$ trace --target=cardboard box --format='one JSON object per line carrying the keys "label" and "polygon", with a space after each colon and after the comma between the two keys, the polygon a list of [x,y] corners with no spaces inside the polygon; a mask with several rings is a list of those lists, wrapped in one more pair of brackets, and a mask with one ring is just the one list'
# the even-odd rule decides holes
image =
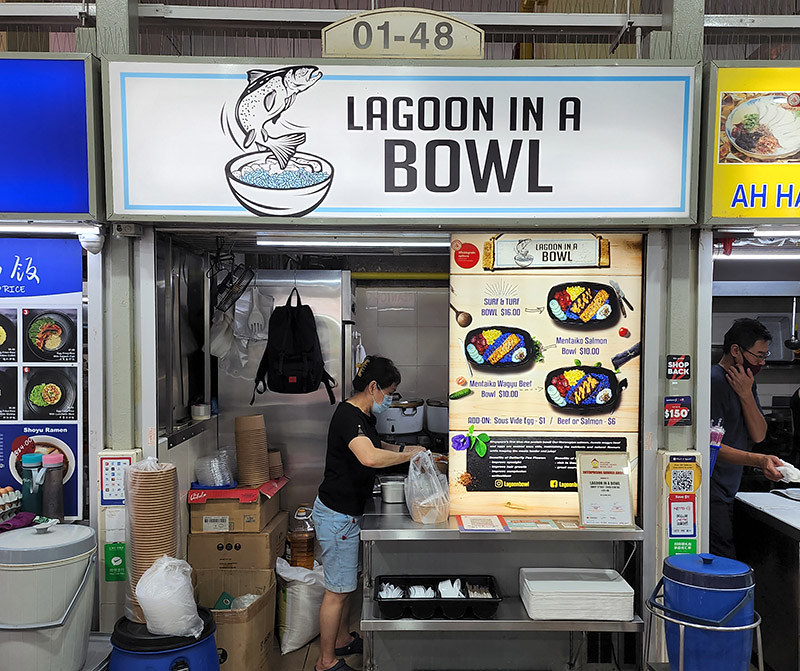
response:
{"label": "cardboard box", "polygon": [[188,492],[187,501],[190,511],[190,533],[261,532],[279,511],[280,507],[278,492],[289,480],[283,477],[264,483],[261,487],[224,489],[193,489]]}
{"label": "cardboard box", "polygon": [[[199,604],[212,609],[217,627],[215,638],[220,660],[220,671],[267,671],[274,643],[273,634],[275,619],[276,583],[274,570],[238,570],[203,569],[195,571],[196,583],[195,593]],[[247,608],[234,610],[214,610],[213,606],[222,592],[227,592],[235,597],[247,594],[258,594],[262,596]]]}
{"label": "cardboard box", "polygon": [[283,555],[288,527],[288,512],[280,511],[262,532],[254,533],[205,533],[188,535],[188,561],[194,569],[274,569],[277,557]]}

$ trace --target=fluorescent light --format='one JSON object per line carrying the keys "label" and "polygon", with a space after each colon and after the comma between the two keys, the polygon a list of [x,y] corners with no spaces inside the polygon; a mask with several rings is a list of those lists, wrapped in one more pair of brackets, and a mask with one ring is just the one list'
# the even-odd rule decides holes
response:
{"label": "fluorescent light", "polygon": [[800,260],[800,252],[774,253],[767,253],[763,254],[755,253],[734,253],[730,255],[725,255],[720,252],[713,255],[713,260]]}
{"label": "fluorescent light", "polygon": [[758,229],[753,231],[753,235],[756,237],[800,237],[800,229]]}
{"label": "fluorescent light", "polygon": [[0,235],[5,234],[53,234],[76,235],[87,233],[99,233],[100,229],[98,225],[84,224],[8,224],[0,223]]}
{"label": "fluorescent light", "polygon": [[257,239],[257,246],[305,248],[339,247],[360,248],[446,248],[450,246],[450,242],[437,240],[425,241],[399,240],[377,240],[373,241],[365,240],[329,239],[309,240],[283,240]]}

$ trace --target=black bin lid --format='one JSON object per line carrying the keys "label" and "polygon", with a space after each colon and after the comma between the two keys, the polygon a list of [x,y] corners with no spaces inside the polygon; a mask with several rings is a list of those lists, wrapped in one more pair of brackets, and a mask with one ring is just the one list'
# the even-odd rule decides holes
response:
{"label": "black bin lid", "polygon": [[131,652],[149,653],[171,651],[190,646],[206,639],[215,632],[216,626],[211,610],[198,605],[198,613],[204,624],[203,631],[200,638],[156,635],[149,633],[145,624],[135,623],[124,617],[117,621],[111,637],[111,644],[120,649]]}

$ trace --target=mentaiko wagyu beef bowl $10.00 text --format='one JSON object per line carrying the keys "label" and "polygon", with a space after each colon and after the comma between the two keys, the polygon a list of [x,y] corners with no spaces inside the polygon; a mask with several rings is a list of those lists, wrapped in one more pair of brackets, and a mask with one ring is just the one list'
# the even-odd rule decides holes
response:
{"label": "mentaiko wagyu beef bowl $10.00 text", "polygon": [[332,165],[323,158],[302,152],[296,152],[283,168],[270,150],[242,155],[230,161],[225,168],[227,181],[235,197],[246,208],[259,216],[302,216],[314,210],[325,198],[332,183],[334,169]]}

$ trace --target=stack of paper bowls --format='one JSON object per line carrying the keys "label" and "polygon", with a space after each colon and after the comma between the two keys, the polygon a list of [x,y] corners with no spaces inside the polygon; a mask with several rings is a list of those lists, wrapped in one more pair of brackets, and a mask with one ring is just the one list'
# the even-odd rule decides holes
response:
{"label": "stack of paper bowls", "polygon": [[521,568],[519,578],[521,599],[530,618],[536,620],[592,620],[629,621],[633,619],[634,591],[616,571],[610,569],[536,568]]}
{"label": "stack of paper bowls", "polygon": [[159,463],[156,470],[136,470],[132,468],[127,472],[128,488],[126,499],[129,529],[128,574],[128,618],[141,623],[146,622],[134,592],[139,580],[158,558],[165,554],[171,557],[178,557],[179,533],[178,506],[178,475],[174,464]]}
{"label": "stack of paper bowls", "polygon": [[243,486],[259,486],[270,479],[270,464],[264,419],[263,415],[236,416],[235,421],[236,449],[239,484]]}
{"label": "stack of paper bowls", "polygon": [[284,473],[281,454],[279,450],[275,449],[276,450],[269,450],[269,469],[270,479],[274,479],[282,477]]}

